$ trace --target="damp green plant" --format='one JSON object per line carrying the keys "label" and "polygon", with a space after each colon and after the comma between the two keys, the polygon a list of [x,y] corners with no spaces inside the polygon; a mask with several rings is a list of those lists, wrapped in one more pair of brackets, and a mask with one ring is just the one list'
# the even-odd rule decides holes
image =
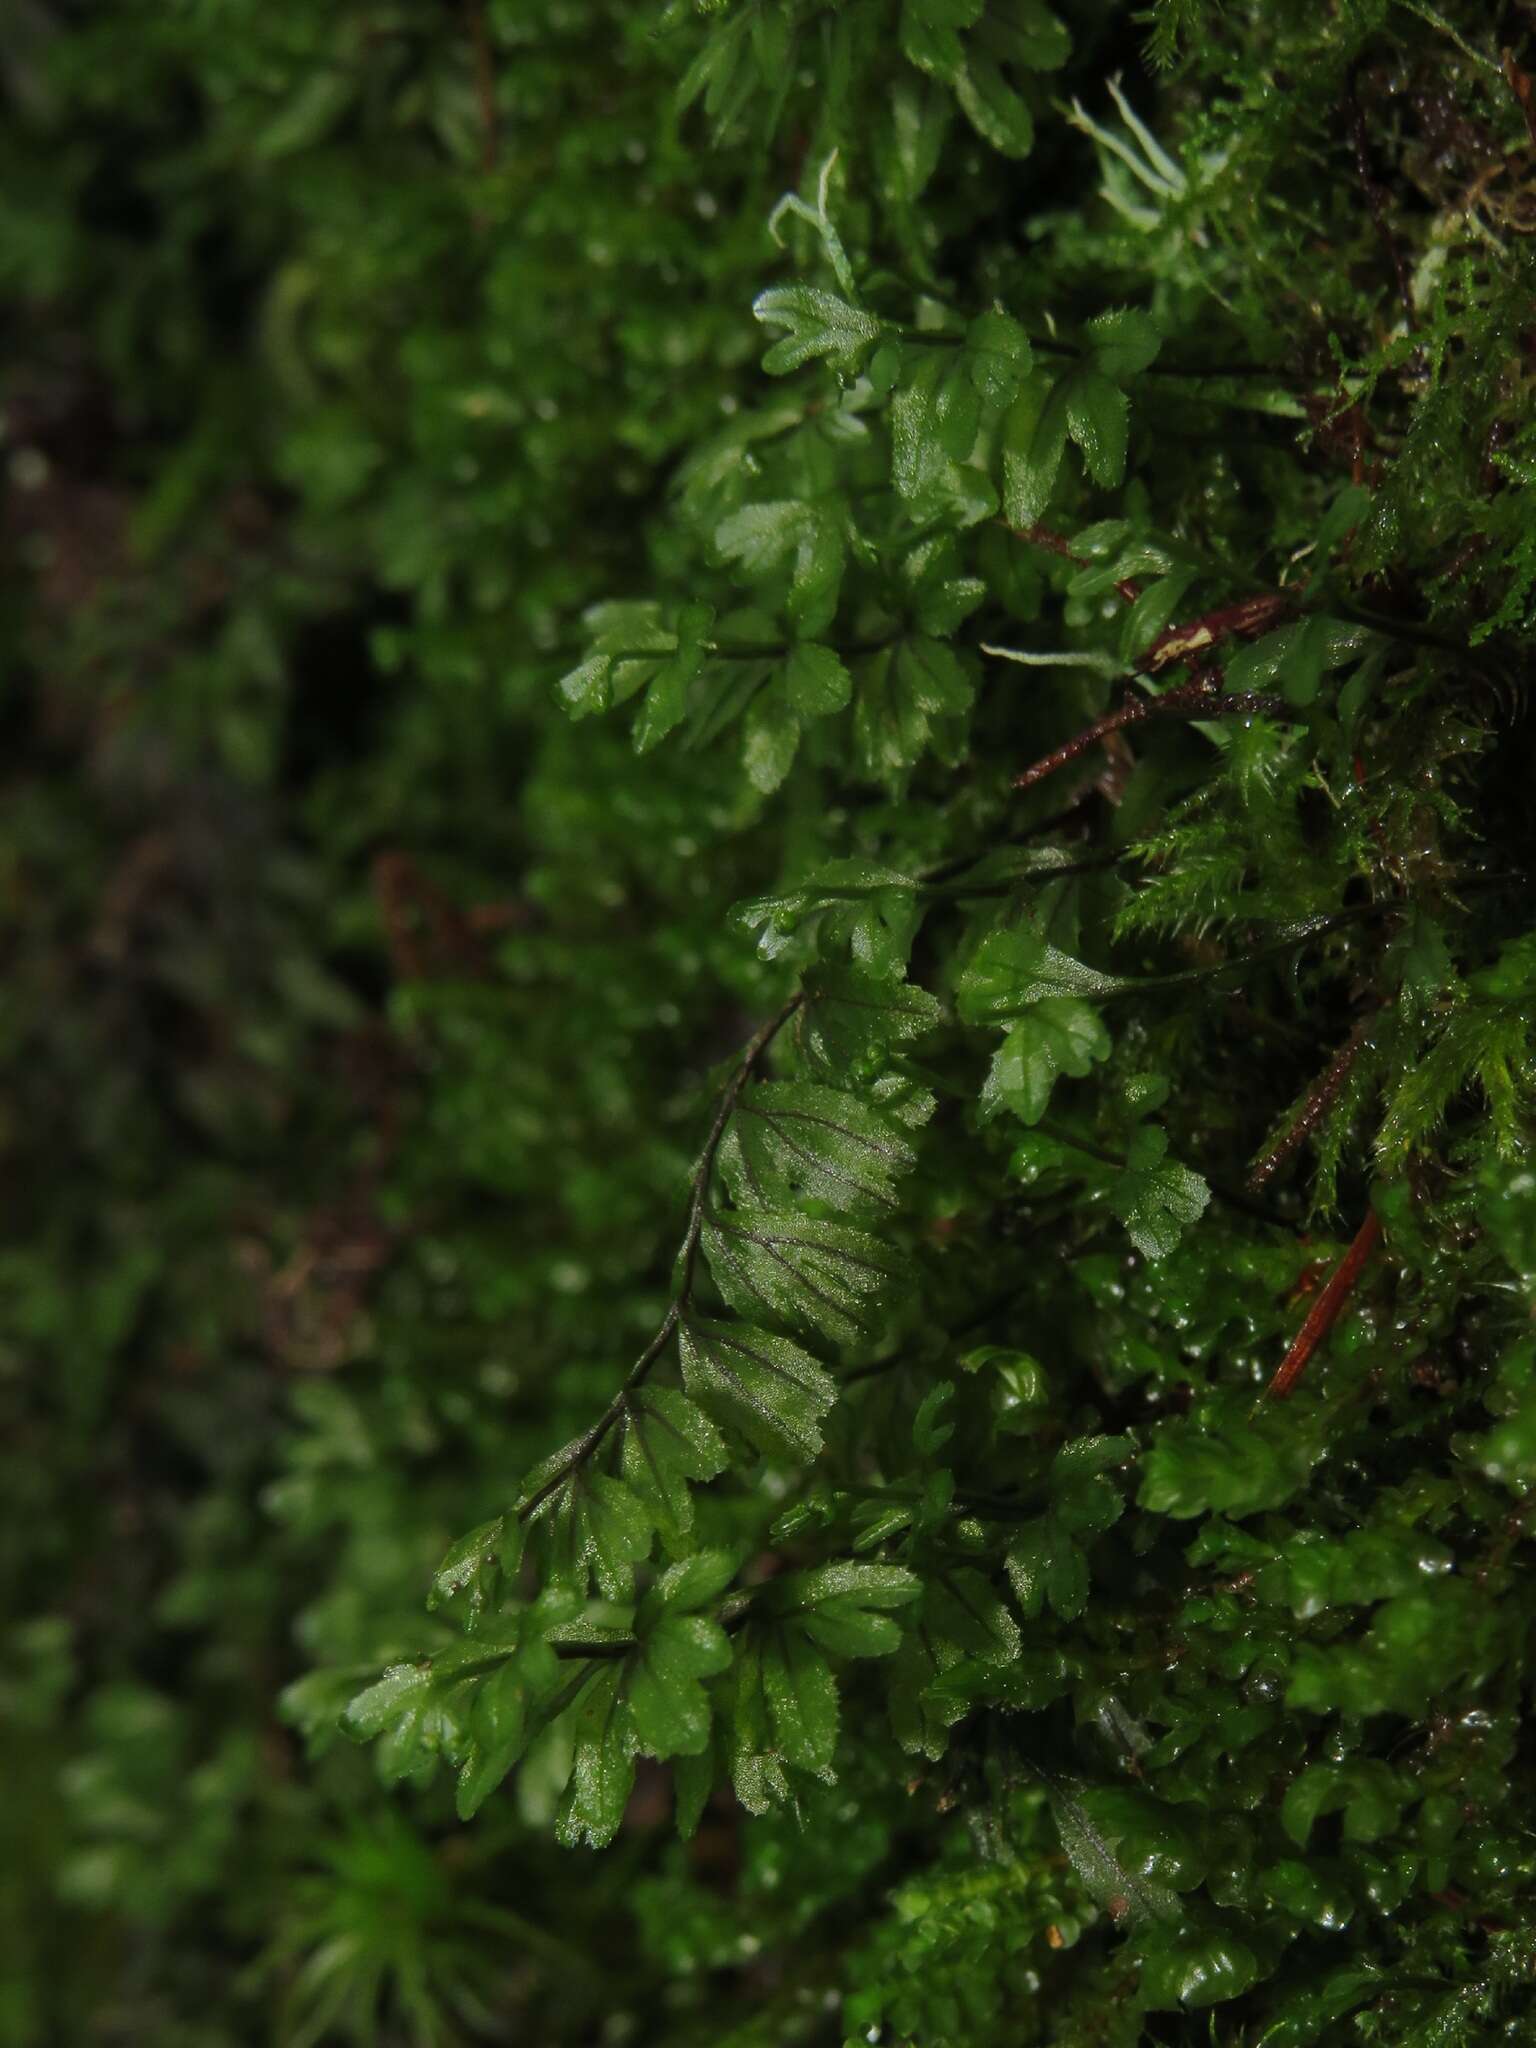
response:
{"label": "damp green plant", "polygon": [[1536,2028],[1531,1500],[1536,1497],[1536,941],[1530,925],[1536,46],[1521,6],[997,0],[472,0],[472,5],[68,10],[33,0],[4,59],[5,428],[17,543],[0,621],[16,674],[0,876],[11,923],[2,1142],[9,1158],[0,1411],[18,1446],[1,1704],[22,1793],[0,1825],[7,1865],[48,1879],[0,1891],[0,2040],[448,2044],[500,2038],[995,2048],[1462,2048]]}

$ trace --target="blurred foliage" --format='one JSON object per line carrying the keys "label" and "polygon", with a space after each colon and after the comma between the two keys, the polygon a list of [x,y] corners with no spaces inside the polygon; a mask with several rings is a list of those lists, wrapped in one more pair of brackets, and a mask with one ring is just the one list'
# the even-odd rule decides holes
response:
{"label": "blurred foliage", "polygon": [[927,2048],[1452,2048],[1536,2038],[1531,1502],[1536,1496],[1532,642],[1536,627],[1536,24],[1525,1],[1089,0],[421,0],[16,0],[0,48],[0,423],[4,453],[0,1396],[7,1460],[0,1688],[0,2048],[39,2044],[912,2043]]}

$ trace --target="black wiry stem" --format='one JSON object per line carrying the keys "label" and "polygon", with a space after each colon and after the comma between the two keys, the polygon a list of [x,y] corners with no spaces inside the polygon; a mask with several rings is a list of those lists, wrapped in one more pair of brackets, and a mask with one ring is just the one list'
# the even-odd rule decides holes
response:
{"label": "black wiry stem", "polygon": [[518,1521],[527,1521],[579,1466],[583,1465],[600,1447],[625,1412],[628,1398],[644,1381],[670,1342],[692,1301],[708,1195],[718,1151],[741,1093],[775,1038],[803,1004],[803,994],[797,993],[749,1042],[717,1105],[716,1113],[694,1171],[687,1224],[676,1262],[680,1269],[677,1288],[657,1330],[634,1363],[608,1407],[587,1432],[575,1441],[557,1468],[517,1510]]}

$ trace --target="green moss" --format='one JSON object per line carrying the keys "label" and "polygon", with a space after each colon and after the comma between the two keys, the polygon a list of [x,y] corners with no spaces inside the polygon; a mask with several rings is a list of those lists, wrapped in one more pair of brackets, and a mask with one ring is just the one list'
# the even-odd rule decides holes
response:
{"label": "green moss", "polygon": [[0,61],[0,264],[11,550],[0,599],[6,673],[0,1414],[12,1452],[0,1706],[16,1790],[0,1823],[0,2040],[446,2044],[476,2038],[1000,2048],[1464,2048],[1536,2028],[1528,1511],[1536,1478],[1530,744],[1532,628],[1532,38],[1519,8],[1090,1],[1058,16],[1038,0],[510,0],[112,5],[24,8]]}

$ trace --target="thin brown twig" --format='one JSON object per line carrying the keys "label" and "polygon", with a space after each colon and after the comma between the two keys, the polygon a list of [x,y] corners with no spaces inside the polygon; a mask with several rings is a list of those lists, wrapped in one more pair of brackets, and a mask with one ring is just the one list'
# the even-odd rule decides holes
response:
{"label": "thin brown twig", "polygon": [[[1063,536],[1037,522],[1026,528],[1008,526],[1007,530],[1026,544],[1038,547],[1078,567],[1087,568],[1094,566],[1091,559],[1077,553]],[[1133,604],[1141,594],[1140,584],[1132,578],[1116,580],[1114,587],[1125,603]]]}
{"label": "thin brown twig", "polygon": [[1332,1107],[1367,1040],[1370,1027],[1378,1014],[1374,1005],[1358,1022],[1336,1054],[1288,1127],[1255,1165],[1248,1176],[1247,1185],[1251,1192],[1259,1192],[1274,1174],[1294,1153]]}
{"label": "thin brown twig", "polygon": [[1536,148],[1536,82],[1517,62],[1512,49],[1506,47],[1502,52],[1502,68],[1506,79],[1521,109],[1532,146]]}
{"label": "thin brown twig", "polygon": [[1288,607],[1291,600],[1283,593],[1265,593],[1208,611],[1186,624],[1170,623],[1134,665],[1136,673],[1153,674],[1187,662],[1197,669],[1211,652],[1227,639],[1249,639],[1265,632]]}
{"label": "thin brown twig", "polygon": [[[1249,638],[1267,629],[1291,602],[1283,593],[1267,592],[1212,610],[1186,624],[1170,623],[1134,665],[1135,672],[1153,674],[1186,661],[1198,666],[1198,658],[1229,638]],[[1028,545],[1037,546],[1081,568],[1093,567],[1091,560],[1074,550],[1065,537],[1037,522],[1026,528],[1008,527],[1008,531]],[[1131,577],[1117,580],[1114,587],[1125,603],[1134,604],[1142,593],[1141,584]]]}
{"label": "thin brown twig", "polygon": [[[1219,678],[1208,657],[1227,640],[1251,638],[1267,630],[1291,603],[1283,593],[1266,592],[1209,611],[1184,624],[1171,622],[1132,666],[1135,674],[1152,675],[1188,663],[1194,672],[1190,684],[1154,700],[1133,699],[1102,718],[1015,778],[1014,788],[1028,788],[1126,726],[1156,715],[1193,718],[1263,713],[1282,716],[1287,708],[1281,700],[1252,693],[1218,694]],[[1007,527],[1015,537],[1083,568],[1093,566],[1065,537],[1037,522],[1027,528]],[[1124,577],[1113,584],[1123,601],[1133,605],[1143,593],[1137,580]]]}
{"label": "thin brown twig", "polygon": [[1283,698],[1255,692],[1219,693],[1204,676],[1155,698],[1135,698],[1098,719],[1048,755],[1040,758],[1013,779],[1014,789],[1029,789],[1095,746],[1108,735],[1130,725],[1156,718],[1195,720],[1234,716],[1294,717],[1298,715]]}
{"label": "thin brown twig", "polygon": [[1375,1211],[1370,1209],[1349,1248],[1314,1303],[1265,1392],[1265,1399],[1286,1399],[1294,1389],[1311,1358],[1334,1326],[1381,1236],[1381,1226]]}

